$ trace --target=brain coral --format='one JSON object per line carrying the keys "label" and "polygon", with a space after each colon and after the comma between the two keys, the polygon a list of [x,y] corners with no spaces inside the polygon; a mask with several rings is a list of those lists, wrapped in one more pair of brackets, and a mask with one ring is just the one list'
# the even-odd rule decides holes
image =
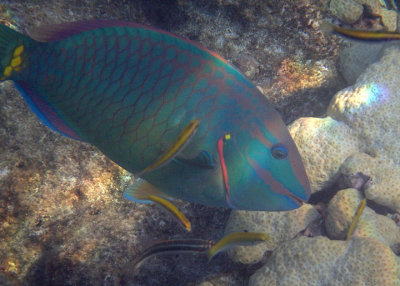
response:
{"label": "brain coral", "polygon": [[356,153],[370,154],[371,160],[376,162],[373,168],[367,164],[353,164],[351,172],[356,173],[368,169],[372,171],[367,174],[373,180],[365,186],[367,198],[378,203],[396,210],[400,210],[400,156],[393,154],[400,154],[400,112],[400,79],[398,67],[400,66],[400,48],[390,47],[385,50],[381,59],[367,68],[364,73],[360,75],[355,84],[338,92],[332,100],[327,112],[328,116],[322,119],[310,118],[302,118],[294,122],[289,128],[303,158],[304,163],[314,191],[330,186],[339,177],[340,167],[347,158]]}
{"label": "brain coral", "polygon": [[[333,197],[329,203],[327,211],[327,216],[325,222],[325,226],[328,234],[331,239],[345,239],[349,228],[353,220],[356,211],[363,198],[362,193],[355,189],[346,189],[340,191]],[[400,233],[399,229],[394,221],[388,217],[376,213],[370,208],[366,206],[357,224],[357,225],[352,237],[373,237],[395,250],[400,242]]]}
{"label": "brain coral", "polygon": [[302,236],[292,241],[280,245],[273,253],[265,265],[252,275],[249,282],[249,286],[259,286],[263,285],[274,286],[297,285],[295,286],[310,285],[363,285],[367,286],[384,285],[400,285],[399,274],[400,276],[400,261],[390,248],[373,238],[353,238],[349,241],[332,241],[325,237],[320,236],[312,238]]}
{"label": "brain coral", "polygon": [[266,243],[260,243],[250,246],[238,246],[229,250],[228,251],[229,255],[234,261],[248,264],[255,263],[261,260],[265,252],[273,249],[280,243],[291,239],[297,234],[308,226],[313,221],[320,217],[318,211],[312,206],[308,204],[305,204],[301,207],[291,211],[280,212],[244,211],[234,210],[231,214],[224,233],[228,233],[241,231],[264,232],[268,234],[272,239]]}
{"label": "brain coral", "polygon": [[349,157],[342,165],[340,170],[347,185],[351,187],[354,182],[351,179],[361,175],[370,179],[362,186],[362,188],[366,197],[370,200],[372,200],[377,203],[398,212],[400,211],[400,188],[399,184],[400,176],[400,167],[396,164],[384,157],[372,157],[364,153],[356,153]]}

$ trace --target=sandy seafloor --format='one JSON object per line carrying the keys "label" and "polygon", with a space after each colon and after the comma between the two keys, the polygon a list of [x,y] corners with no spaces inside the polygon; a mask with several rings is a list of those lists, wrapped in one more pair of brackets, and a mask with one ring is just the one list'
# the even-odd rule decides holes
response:
{"label": "sandy seafloor", "polygon": [[[187,233],[172,219],[156,206],[135,204],[122,199],[123,188],[129,183],[130,176],[91,146],[71,140],[53,132],[39,121],[10,82],[5,82],[1,84],[0,101],[0,285],[197,285],[205,280],[214,281],[215,285],[247,285],[248,278],[260,265],[247,266],[232,262],[225,254],[220,254],[208,264],[206,258],[188,255],[156,257],[144,264],[137,274],[133,276],[131,264],[136,255],[151,241],[178,237],[216,239],[221,237],[230,211],[178,201],[178,206],[192,222],[193,232]],[[263,90],[266,96],[282,114],[286,124],[302,116],[323,116],[332,95],[344,85],[335,68],[339,46],[337,37],[323,34],[318,22],[330,16],[325,9],[327,1],[299,0],[220,0],[216,1],[194,0],[137,0],[127,1],[85,0],[81,1],[65,0],[0,1],[0,17],[8,20],[24,32],[38,25],[90,19],[114,19],[139,22],[157,27],[191,39],[218,53],[235,65]],[[321,75],[317,68],[322,66],[329,72]]]}

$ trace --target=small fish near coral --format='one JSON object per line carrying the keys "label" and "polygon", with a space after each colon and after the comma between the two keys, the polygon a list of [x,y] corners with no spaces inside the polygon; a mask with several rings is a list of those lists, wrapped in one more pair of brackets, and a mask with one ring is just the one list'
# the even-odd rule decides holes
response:
{"label": "small fish near coral", "polygon": [[399,40],[400,38],[400,33],[396,32],[380,31],[372,31],[364,30],[350,29],[337,26],[333,26],[333,30],[337,33],[345,36],[350,38],[362,40],[376,41],[389,40]]}
{"label": "small fish near coral", "polygon": [[137,257],[133,263],[134,272],[148,259],[156,255],[175,254],[189,253],[206,255],[209,261],[217,254],[229,248],[240,245],[247,245],[270,240],[270,238],[267,233],[247,232],[235,232],[226,235],[218,241],[216,242],[208,240],[198,239],[174,239],[154,242],[148,247]]}
{"label": "small fish near coral", "polygon": [[141,178],[125,192],[125,197],[136,202],[156,202],[168,210],[179,219],[187,230],[191,228],[189,220],[170,202],[174,198],[211,206],[250,210],[275,211],[291,210],[306,202],[310,195],[310,185],[298,151],[285,125],[270,103],[251,82],[223,58],[191,41],[161,30],[133,23],[117,21],[85,21],[41,27],[31,31],[28,37],[4,25],[0,26],[0,81],[12,80],[27,102],[43,123],[63,135],[92,144],[117,164]]}

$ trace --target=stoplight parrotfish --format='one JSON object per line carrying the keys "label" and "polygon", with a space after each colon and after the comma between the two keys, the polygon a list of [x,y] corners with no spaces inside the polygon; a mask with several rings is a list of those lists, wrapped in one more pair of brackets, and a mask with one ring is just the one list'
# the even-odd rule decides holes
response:
{"label": "stoplight parrotfish", "polygon": [[0,79],[13,81],[31,108],[46,125],[65,136],[92,144],[117,164],[135,174],[139,174],[141,179],[125,193],[125,197],[138,202],[157,201],[182,221],[185,227],[190,228],[178,210],[171,207],[166,201],[175,198],[212,206],[251,210],[277,211],[290,210],[298,207],[310,197],[310,186],[298,151],[285,125],[270,103],[251,82],[223,58],[193,42],[164,31],[132,23],[116,21],[88,21],[41,27],[25,36],[5,26],[0,26]]}
{"label": "stoplight parrotfish", "polygon": [[259,242],[271,240],[270,239],[269,235],[265,233],[251,232],[235,232],[226,235],[217,242],[211,240],[195,239],[174,239],[154,242],[148,247],[134,260],[133,265],[135,271],[148,259],[156,255],[192,253],[196,254],[205,254],[209,261],[217,254],[231,247],[242,245],[250,245]]}

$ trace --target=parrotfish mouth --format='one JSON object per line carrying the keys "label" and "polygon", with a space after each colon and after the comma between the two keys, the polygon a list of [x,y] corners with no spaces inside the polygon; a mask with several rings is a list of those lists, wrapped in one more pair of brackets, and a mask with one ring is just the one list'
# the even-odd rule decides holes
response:
{"label": "parrotfish mouth", "polygon": [[296,202],[299,206],[299,207],[303,205],[304,202],[305,204],[305,201],[299,198],[292,194],[288,194],[289,197]]}

